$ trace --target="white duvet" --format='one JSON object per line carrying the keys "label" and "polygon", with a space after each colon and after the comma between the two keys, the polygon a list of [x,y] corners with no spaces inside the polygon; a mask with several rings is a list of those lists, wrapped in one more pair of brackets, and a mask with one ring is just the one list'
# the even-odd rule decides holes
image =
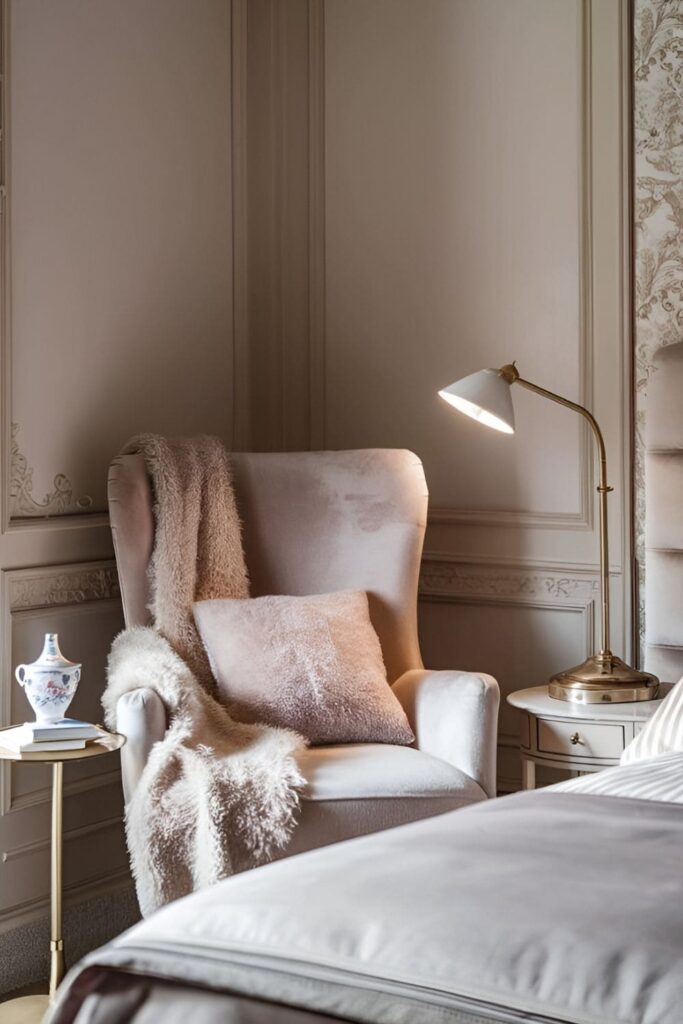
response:
{"label": "white duvet", "polygon": [[[172,904],[89,957],[72,972],[54,1010],[53,1024],[132,1020],[118,1011],[109,1018],[93,992],[99,974],[119,973],[134,986],[143,978],[171,979],[181,984],[176,996],[192,1007],[192,986],[293,1007],[337,1017],[367,1024],[443,1024],[447,1022],[529,1021],[581,1024],[681,1024],[683,1017],[683,753],[578,780],[553,789],[507,797],[290,858],[238,876]],[[225,1007],[215,1022],[232,1020]],[[582,791],[600,785],[601,794]]]}

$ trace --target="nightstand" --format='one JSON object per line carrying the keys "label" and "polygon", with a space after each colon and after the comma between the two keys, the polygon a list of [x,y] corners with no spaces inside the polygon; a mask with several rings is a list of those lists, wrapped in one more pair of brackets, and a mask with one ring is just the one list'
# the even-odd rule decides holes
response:
{"label": "nightstand", "polygon": [[[633,703],[580,705],[548,697],[548,686],[539,686],[514,692],[507,696],[508,703],[522,712],[520,724],[520,747],[523,789],[535,789],[536,766],[541,765],[581,773],[597,772],[618,764],[624,748],[632,740],[661,704],[666,692],[660,699]],[[668,690],[668,686],[662,683],[662,689]]]}

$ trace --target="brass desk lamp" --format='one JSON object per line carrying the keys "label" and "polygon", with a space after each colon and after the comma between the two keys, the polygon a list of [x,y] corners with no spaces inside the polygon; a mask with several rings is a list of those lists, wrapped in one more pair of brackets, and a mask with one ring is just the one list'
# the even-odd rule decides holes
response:
{"label": "brass desk lamp", "polygon": [[607,484],[606,455],[603,436],[593,415],[582,406],[521,378],[513,362],[498,369],[484,369],[468,376],[439,391],[439,396],[455,408],[485,425],[506,433],[514,433],[514,412],[510,389],[511,384],[518,384],[540,395],[575,411],[584,417],[591,426],[598,449],[600,468],[598,491],[600,503],[600,572],[602,619],[602,645],[600,651],[576,667],[560,672],[549,680],[549,695],[558,699],[581,704],[604,703],[621,703],[655,699],[659,685],[657,677],[630,667],[610,651],[610,607],[608,541],[607,494],[614,489]]}

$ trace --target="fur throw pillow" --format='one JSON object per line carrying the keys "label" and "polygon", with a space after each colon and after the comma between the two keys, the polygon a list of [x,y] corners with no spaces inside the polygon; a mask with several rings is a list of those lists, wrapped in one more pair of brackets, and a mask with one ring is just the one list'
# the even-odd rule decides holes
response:
{"label": "fur throw pillow", "polygon": [[240,718],[295,730],[314,744],[369,742],[409,745],[415,740],[404,711],[387,682],[380,644],[370,620],[367,596],[362,590],[342,592],[309,596],[269,596],[252,599],[227,599],[196,602],[193,606],[195,620],[209,658],[222,700]]}

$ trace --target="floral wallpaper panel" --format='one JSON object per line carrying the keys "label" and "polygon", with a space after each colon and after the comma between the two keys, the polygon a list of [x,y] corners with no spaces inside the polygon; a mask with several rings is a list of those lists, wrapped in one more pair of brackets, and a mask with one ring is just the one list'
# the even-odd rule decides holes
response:
{"label": "floral wallpaper panel", "polygon": [[645,520],[644,455],[645,403],[654,354],[660,347],[683,340],[683,0],[636,0],[634,14],[634,51],[635,239],[635,481],[636,555],[640,569],[639,592],[639,621],[642,650],[645,624],[644,593],[644,524]]}

